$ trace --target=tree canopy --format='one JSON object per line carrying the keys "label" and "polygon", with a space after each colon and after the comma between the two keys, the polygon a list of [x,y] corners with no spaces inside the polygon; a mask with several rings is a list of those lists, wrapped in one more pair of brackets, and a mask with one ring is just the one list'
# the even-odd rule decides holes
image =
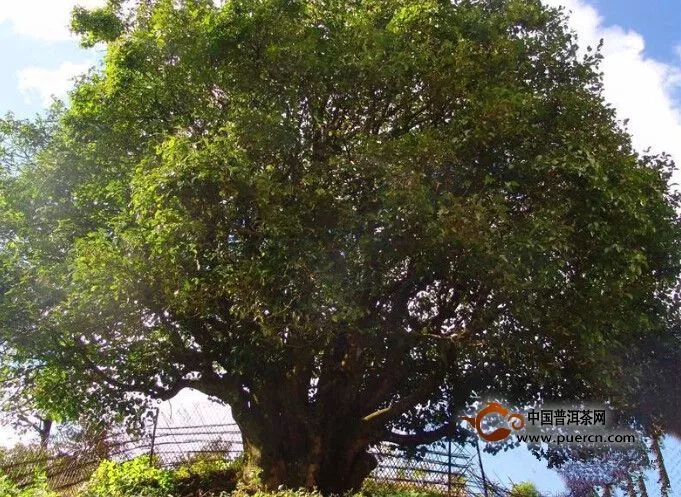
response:
{"label": "tree canopy", "polygon": [[166,399],[189,386],[230,403],[248,453],[267,485],[317,486],[327,493],[355,486],[373,467],[366,448],[386,440],[408,445],[430,442],[456,430],[452,420],[475,398],[496,393],[513,402],[565,399],[624,399],[647,340],[667,343],[676,320],[674,300],[680,260],[678,198],[670,189],[670,157],[639,155],[602,95],[598,50],[581,56],[560,12],[529,0],[233,0],[217,5],[209,0],[152,0],[136,2],[111,1],[105,9],[75,12],[73,25],[87,44],[106,43],[105,61],[77,84],[66,109],[56,109],[49,127],[5,119],[0,194],[3,221],[0,236],[0,342],[12,358],[4,363],[40,377],[40,402],[67,411],[135,415],[149,398]]}

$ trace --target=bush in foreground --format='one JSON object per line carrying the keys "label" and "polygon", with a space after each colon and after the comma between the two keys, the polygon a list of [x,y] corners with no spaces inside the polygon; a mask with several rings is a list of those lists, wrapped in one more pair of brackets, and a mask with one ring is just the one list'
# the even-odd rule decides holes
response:
{"label": "bush in foreground", "polygon": [[517,484],[513,486],[510,493],[510,497],[541,497],[540,494],[535,485],[530,482],[523,482]]}
{"label": "bush in foreground", "polygon": [[234,491],[242,474],[243,466],[242,458],[227,460],[222,457],[208,456],[201,455],[193,458],[174,471],[176,489],[179,495],[204,495],[200,492],[221,493]]}
{"label": "bush in foreground", "polygon": [[[441,497],[441,493],[420,488],[412,484],[404,484],[396,485],[395,483],[366,480],[358,493],[353,495],[353,497]],[[458,496],[455,492],[454,497]]]}
{"label": "bush in foreground", "polygon": [[81,497],[158,497],[219,494],[235,491],[241,471],[241,461],[199,457],[192,460],[175,469],[159,468],[157,462],[146,456],[142,456],[123,462],[105,461],[101,463],[85,487]]}
{"label": "bush in foreground", "polygon": [[[158,467],[158,460],[152,460],[146,455],[125,462],[103,461],[94,473],[79,497],[187,497],[191,496],[214,497],[300,497],[322,497],[317,491],[293,490],[264,491],[240,482],[243,466],[242,459],[229,460],[208,456],[195,457],[174,469],[166,469]],[[423,489],[414,485],[366,480],[360,491],[346,497],[441,497],[440,493]],[[21,494],[15,497],[43,497],[43,495]]]}
{"label": "bush in foreground", "polygon": [[149,457],[143,456],[120,463],[112,461],[103,461],[92,476],[89,481],[84,492],[84,497],[166,497],[174,492],[175,476],[171,470],[158,468]]}
{"label": "bush in foreground", "polygon": [[[161,468],[158,460],[145,455],[123,462],[106,460],[101,463],[76,497],[323,497],[318,491],[280,489],[276,491],[266,491],[245,483],[241,479],[244,466],[242,458],[230,460],[212,455],[204,454],[190,458],[177,468]],[[442,497],[443,493],[422,488],[414,484],[366,480],[360,490],[344,497]],[[23,487],[6,475],[0,475],[0,497],[60,497],[58,493],[51,491],[44,473],[36,473],[36,478],[29,486]],[[533,483],[525,482],[516,485],[511,489],[510,497],[541,497]],[[462,476],[457,478],[452,497],[462,497],[466,495],[465,480]]]}
{"label": "bush in foreground", "polygon": [[60,497],[54,492],[50,491],[47,485],[46,479],[44,475],[39,475],[34,483],[26,487],[19,488],[7,475],[0,475],[0,497]]}

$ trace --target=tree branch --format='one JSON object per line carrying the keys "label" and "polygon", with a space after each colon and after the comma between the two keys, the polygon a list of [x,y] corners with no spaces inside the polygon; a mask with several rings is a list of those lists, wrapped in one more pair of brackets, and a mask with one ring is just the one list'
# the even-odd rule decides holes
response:
{"label": "tree branch", "polygon": [[434,430],[428,431],[424,431],[411,434],[402,434],[390,432],[383,438],[383,441],[390,442],[403,446],[413,446],[424,445],[436,442],[441,439],[448,436],[452,436],[456,434],[458,427],[457,423],[450,422]]}
{"label": "tree branch", "polygon": [[412,393],[402,398],[388,407],[377,410],[363,417],[362,419],[363,423],[382,422],[397,417],[427,398],[434,389],[437,388],[442,378],[440,374],[433,374],[427,381],[423,383]]}

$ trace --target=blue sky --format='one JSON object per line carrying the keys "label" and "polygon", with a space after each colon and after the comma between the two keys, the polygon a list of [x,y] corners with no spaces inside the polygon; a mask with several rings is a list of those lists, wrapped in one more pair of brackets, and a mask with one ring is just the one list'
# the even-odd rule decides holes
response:
{"label": "blue sky", "polygon": [[[576,30],[583,45],[596,45],[601,37],[605,39],[603,70],[606,97],[618,111],[619,118],[630,118],[629,129],[639,150],[651,145],[655,151],[668,151],[681,165],[681,0],[544,0],[549,5],[565,5],[572,11],[571,26]],[[66,28],[70,10],[76,2],[90,7],[101,4],[103,0],[3,0],[0,9],[0,115],[10,110],[21,116],[31,116],[44,108],[52,94],[63,97],[70,84],[70,79],[98,62],[103,50],[83,50]],[[485,456],[485,464],[489,473],[505,481],[530,479],[538,483],[541,489],[548,492],[559,491],[562,486],[556,474],[547,470],[525,450],[515,450],[495,457]],[[665,450],[672,461],[678,465],[670,470],[671,475],[681,493],[681,444],[668,440]],[[656,497],[660,491],[650,488],[650,497]],[[656,479],[650,476],[651,487]]]}
{"label": "blue sky", "polygon": [[681,43],[681,2],[677,0],[593,0],[589,2],[604,16],[606,24],[614,24],[635,30],[644,36],[646,43],[646,53],[652,57],[673,64],[679,64],[679,55],[676,49]]}
{"label": "blue sky", "polygon": [[77,39],[67,31],[70,13],[75,3],[90,6],[101,4],[103,0],[82,0],[78,2],[71,0],[4,0],[0,6],[0,114],[12,111],[20,116],[29,116],[41,111],[48,102],[51,93],[63,98],[65,92],[70,86],[70,80],[74,75],[81,74],[100,59],[102,50],[85,50],[80,48]]}

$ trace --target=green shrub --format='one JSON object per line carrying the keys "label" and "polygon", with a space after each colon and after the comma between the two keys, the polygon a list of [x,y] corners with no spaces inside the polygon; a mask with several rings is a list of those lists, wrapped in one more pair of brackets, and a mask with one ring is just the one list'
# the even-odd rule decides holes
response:
{"label": "green shrub", "polygon": [[523,482],[517,484],[513,486],[510,493],[510,497],[540,497],[540,494],[535,485],[530,482]]}
{"label": "green shrub", "polygon": [[175,479],[173,472],[169,470],[158,468],[148,456],[141,456],[134,459],[120,463],[112,461],[105,461],[100,464],[90,479],[84,493],[84,497],[166,497],[172,494],[174,489]]}
{"label": "green shrub", "polygon": [[213,455],[199,455],[186,462],[173,471],[176,482],[176,488],[179,495],[196,494],[200,491],[216,493],[223,492],[231,492],[236,489],[238,481],[242,473],[242,459],[228,460],[223,457],[217,457]]}
{"label": "green shrub", "polygon": [[406,483],[396,483],[371,480],[365,480],[361,490],[352,497],[441,497],[442,493],[434,491],[430,491],[422,488],[414,484]]}
{"label": "green shrub", "polygon": [[[221,456],[204,454],[190,458],[174,470],[162,469],[151,463],[147,455],[122,463],[107,461],[101,463],[88,483],[84,492],[78,497],[181,497],[185,496],[224,497],[322,497],[318,492],[303,490],[292,490],[264,491],[240,481],[243,467],[243,459],[228,460]],[[443,497],[443,492],[430,491],[408,483],[397,483],[366,480],[361,490],[345,497]],[[15,494],[7,493],[7,497],[54,497],[51,495]],[[463,495],[463,487],[453,489],[452,497]],[[538,495],[521,493],[512,497],[538,497]],[[457,484],[463,485],[466,481],[457,479]],[[0,486],[0,497],[5,496]]]}
{"label": "green shrub", "polygon": [[[80,451],[77,456],[67,450],[61,453],[55,443],[49,450],[34,444],[25,445],[17,444],[8,449],[0,448],[0,474],[4,475],[19,488],[31,488],[34,493],[38,492],[41,488],[41,483],[36,481],[36,475],[50,475],[48,482],[50,487],[55,488],[65,487],[85,481],[90,477],[97,466],[97,462],[93,462],[94,455],[88,452]],[[3,488],[2,490],[8,495],[13,495]],[[0,493],[0,497],[6,494]]]}
{"label": "green shrub", "polygon": [[[50,456],[49,452],[39,446],[30,445],[17,444],[10,448],[0,448],[0,472],[15,484],[22,487],[31,486],[35,481],[35,476],[47,472],[47,462]],[[0,492],[0,497],[4,496]]]}
{"label": "green shrub", "polygon": [[256,491],[252,492],[239,489],[232,493],[230,497],[322,497],[321,494],[315,491],[309,491],[304,489],[294,490],[263,491]]}
{"label": "green shrub", "polygon": [[6,475],[0,475],[0,496],[5,497],[60,497],[54,492],[49,489],[44,474],[39,474],[36,477],[34,482],[30,485],[19,489],[16,484]]}
{"label": "green shrub", "polygon": [[210,477],[213,473],[234,472],[240,472],[243,465],[243,458],[238,458],[230,460],[223,457],[217,457],[212,454],[199,454],[187,460],[175,469],[175,473],[178,478],[197,477]]}

